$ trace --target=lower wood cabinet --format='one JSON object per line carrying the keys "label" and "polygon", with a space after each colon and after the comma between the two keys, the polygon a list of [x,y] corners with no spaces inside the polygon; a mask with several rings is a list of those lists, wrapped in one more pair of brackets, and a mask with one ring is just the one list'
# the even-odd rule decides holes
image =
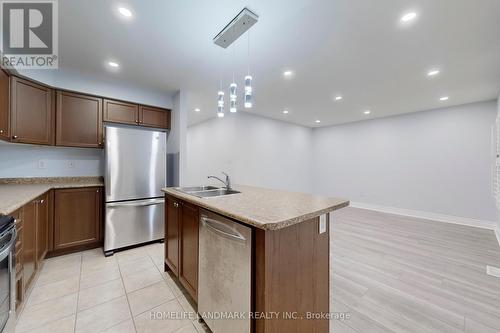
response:
{"label": "lower wood cabinet", "polygon": [[165,263],[179,279],[179,280],[194,300],[197,301],[198,281],[198,261],[199,211],[198,207],[166,195],[166,202],[165,245]]}
{"label": "lower wood cabinet", "polygon": [[26,291],[30,286],[37,272],[42,266],[42,262],[46,256],[52,256],[102,246],[102,219],[103,191],[101,187],[90,187],[88,188],[78,188],[50,190],[11,214],[16,220],[15,226],[17,232],[14,259],[15,267],[16,310],[20,309]]}
{"label": "lower wood cabinet", "polygon": [[56,189],[54,198],[55,202],[54,211],[54,230],[53,247],[54,251],[94,245],[102,241],[102,213],[103,197],[101,188],[73,188],[71,189]]}
{"label": "lower wood cabinet", "polygon": [[37,208],[36,199],[23,207],[23,251],[22,255],[23,259],[23,267],[24,289],[26,290],[31,283],[35,275],[37,259],[36,252],[36,206]]}

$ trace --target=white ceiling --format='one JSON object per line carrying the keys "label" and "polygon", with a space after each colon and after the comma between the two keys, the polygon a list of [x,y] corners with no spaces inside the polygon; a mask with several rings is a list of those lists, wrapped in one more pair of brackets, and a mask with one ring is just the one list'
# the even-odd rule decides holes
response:
{"label": "white ceiling", "polygon": [[[216,116],[216,100],[221,70],[226,90],[234,69],[241,88],[246,71],[247,38],[242,36],[233,49],[224,50],[212,43],[212,38],[246,5],[260,16],[259,22],[251,29],[251,73],[254,78],[255,106],[248,112],[314,127],[355,121],[497,98],[500,88],[500,0],[279,0],[220,0],[216,1],[196,0],[125,0],[121,1],[83,0],[60,0],[60,66],[62,70],[79,71],[99,79],[126,81],[148,89],[170,93],[182,88],[189,92],[189,118],[191,124]],[[399,18],[410,10],[419,14],[412,24],[402,25]],[[119,72],[108,72],[103,64],[112,59],[121,64]],[[130,21],[116,13],[119,6],[130,8],[134,15]],[[436,66],[442,71],[437,77],[429,78],[425,73]],[[284,79],[282,72],[291,68],[296,75],[291,79]],[[333,101],[336,94],[344,96],[342,102]],[[439,98],[445,95],[451,99],[440,103]],[[372,113],[368,116],[362,112],[369,108]],[[282,114],[283,109],[290,110],[287,115]],[[194,111],[198,106],[202,112]]]}

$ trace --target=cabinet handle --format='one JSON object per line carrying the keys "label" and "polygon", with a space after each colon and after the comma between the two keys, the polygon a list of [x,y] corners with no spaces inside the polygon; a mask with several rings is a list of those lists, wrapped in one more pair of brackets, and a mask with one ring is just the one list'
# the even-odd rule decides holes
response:
{"label": "cabinet handle", "polygon": [[44,202],[44,199],[43,199],[38,202],[41,204],[45,203]]}
{"label": "cabinet handle", "polygon": [[14,140],[19,138],[17,137],[19,136],[15,135],[11,137],[13,138],[11,139],[15,139]]}
{"label": "cabinet handle", "polygon": [[3,134],[4,132],[4,130],[0,130],[0,134]]}
{"label": "cabinet handle", "polygon": [[180,205],[176,202],[173,203],[175,204],[173,204],[175,208],[178,208],[179,206]]}

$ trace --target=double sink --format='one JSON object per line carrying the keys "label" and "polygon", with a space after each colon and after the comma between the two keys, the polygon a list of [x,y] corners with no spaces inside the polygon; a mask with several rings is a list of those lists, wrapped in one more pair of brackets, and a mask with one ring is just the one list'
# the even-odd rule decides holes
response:
{"label": "double sink", "polygon": [[181,187],[176,189],[179,191],[191,195],[202,198],[213,197],[223,196],[233,194],[242,193],[235,190],[225,188],[221,188],[213,186],[194,186],[192,187]]}

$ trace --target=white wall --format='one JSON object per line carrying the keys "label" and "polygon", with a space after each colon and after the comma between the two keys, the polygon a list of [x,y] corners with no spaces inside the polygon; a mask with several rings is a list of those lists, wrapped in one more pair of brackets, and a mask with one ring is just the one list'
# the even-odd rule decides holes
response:
{"label": "white wall", "polygon": [[313,184],[315,192],[327,195],[345,197],[357,202],[491,221],[496,221],[496,211],[491,190],[492,179],[491,170],[492,161],[491,150],[491,127],[495,119],[497,107],[493,101],[417,113],[318,129],[314,130],[313,141],[314,152],[313,169],[314,180]]}
{"label": "white wall", "polygon": [[310,147],[312,130],[309,128],[255,116],[244,112],[240,112],[236,114],[228,114],[222,119],[214,119],[189,127],[187,137],[187,175],[186,184],[191,185],[208,184],[207,175],[221,176],[220,171],[228,172],[232,177],[233,183],[251,185],[306,192],[311,192],[311,176],[310,167],[311,151]]}
{"label": "white wall", "polygon": [[[33,177],[85,176],[103,176],[103,167],[102,162],[103,151],[99,149],[93,149],[52,147],[48,147],[17,144],[0,143],[0,178]],[[45,164],[45,169],[39,169],[39,160]],[[69,161],[73,162],[74,168],[69,168]]]}

